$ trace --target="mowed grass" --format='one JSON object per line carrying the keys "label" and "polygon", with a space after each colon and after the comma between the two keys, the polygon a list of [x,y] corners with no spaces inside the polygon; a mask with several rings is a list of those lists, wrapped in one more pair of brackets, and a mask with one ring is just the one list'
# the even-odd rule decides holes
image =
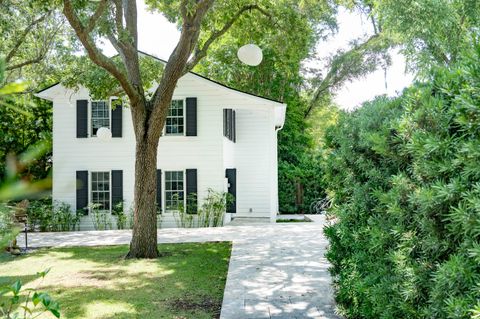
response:
{"label": "mowed grass", "polygon": [[[0,254],[0,286],[11,284],[20,278],[26,287],[36,287],[51,294],[54,299],[60,303],[61,311],[61,318],[150,318],[219,318],[231,249],[230,242],[215,242],[211,243],[163,244],[158,247],[163,257],[152,260],[125,260],[124,257],[128,251],[128,246],[79,247],[69,248],[42,249],[17,258],[6,254]],[[35,278],[35,274],[48,268],[52,268],[43,280]]]}

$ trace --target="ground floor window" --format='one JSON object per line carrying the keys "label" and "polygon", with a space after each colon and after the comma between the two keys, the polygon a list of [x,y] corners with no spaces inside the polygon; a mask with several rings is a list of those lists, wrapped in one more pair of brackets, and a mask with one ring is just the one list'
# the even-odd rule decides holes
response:
{"label": "ground floor window", "polygon": [[184,206],[184,175],[183,171],[165,171],[165,206],[167,211],[171,211],[182,210]]}
{"label": "ground floor window", "polygon": [[110,172],[92,172],[91,179],[91,203],[99,205],[99,209],[106,210],[110,210]]}

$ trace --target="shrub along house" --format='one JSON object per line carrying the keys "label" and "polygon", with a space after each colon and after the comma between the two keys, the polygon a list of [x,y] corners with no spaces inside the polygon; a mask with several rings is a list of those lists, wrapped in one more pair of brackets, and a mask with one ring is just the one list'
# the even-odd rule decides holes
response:
{"label": "shrub along house", "polygon": [[[185,199],[192,193],[197,194],[199,207],[209,189],[228,192],[235,196],[235,201],[228,207],[225,222],[235,218],[260,218],[273,221],[278,210],[277,153],[277,133],[283,126],[285,120],[286,104],[233,89],[194,73],[190,72],[180,79],[176,88],[162,138],[159,143],[157,166],[157,204],[162,214],[162,227],[175,227],[172,209],[192,204]],[[126,213],[132,204],[134,188],[135,141],[130,110],[126,107],[111,108],[112,98],[105,100],[92,100],[86,87],[75,90],[68,89],[60,83],[36,93],[39,97],[53,102],[53,200],[70,204],[73,211],[84,209],[80,229],[93,229],[91,212],[84,208],[93,203],[110,212],[116,203],[123,201]],[[97,130],[101,127],[110,128],[112,139],[104,140],[97,137]]]}

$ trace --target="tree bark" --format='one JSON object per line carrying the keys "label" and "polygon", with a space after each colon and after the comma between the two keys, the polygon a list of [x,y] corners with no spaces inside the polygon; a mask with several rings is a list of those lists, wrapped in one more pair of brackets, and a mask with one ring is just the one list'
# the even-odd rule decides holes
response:
{"label": "tree bark", "polygon": [[126,258],[157,258],[159,254],[157,246],[157,219],[156,196],[156,180],[157,158],[158,140],[148,140],[145,134],[143,139],[137,139],[136,148],[135,175],[134,204],[134,221],[132,235],[132,240],[130,244],[130,250]]}

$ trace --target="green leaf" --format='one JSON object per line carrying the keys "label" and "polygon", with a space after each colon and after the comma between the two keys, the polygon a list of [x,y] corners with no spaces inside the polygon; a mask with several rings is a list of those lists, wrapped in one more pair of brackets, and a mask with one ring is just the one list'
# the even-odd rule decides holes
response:
{"label": "green leaf", "polygon": [[41,301],[40,295],[36,292],[35,292],[32,297],[32,303],[35,305],[33,306],[37,306]]}
{"label": "green leaf", "polygon": [[57,309],[50,309],[50,311],[56,318],[60,318],[61,316],[60,311]]}
{"label": "green leaf", "polygon": [[42,278],[43,278],[50,272],[51,268],[52,267],[48,268],[41,272],[37,272],[37,274],[36,275]]}
{"label": "green leaf", "polygon": [[48,309],[50,305],[52,302],[52,300],[49,294],[47,293],[40,293],[39,296],[43,305]]}
{"label": "green leaf", "polygon": [[13,295],[18,295],[21,289],[22,285],[21,281],[19,280],[18,280],[13,284],[11,286],[11,291],[15,294]]}
{"label": "green leaf", "polygon": [[9,83],[4,86],[1,88],[0,89],[0,95],[7,95],[16,93],[20,93],[24,91],[27,87],[27,84],[22,82],[18,83],[17,82],[13,83]]}

